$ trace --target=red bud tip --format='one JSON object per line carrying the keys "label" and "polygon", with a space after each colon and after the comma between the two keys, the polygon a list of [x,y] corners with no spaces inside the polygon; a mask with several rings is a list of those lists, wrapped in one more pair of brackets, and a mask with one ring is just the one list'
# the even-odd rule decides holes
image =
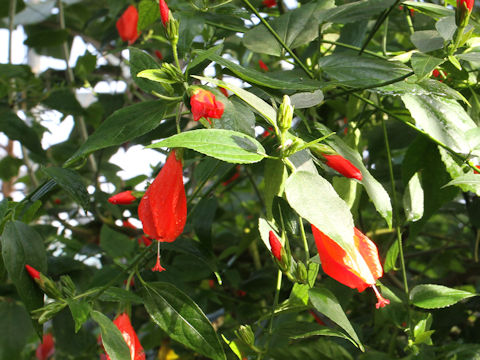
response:
{"label": "red bud tip", "polygon": [[120,205],[127,205],[133,203],[136,199],[135,195],[134,197],[131,190],[127,191],[121,192],[110,197],[108,200],[110,203]]}
{"label": "red bud tip", "polygon": [[269,71],[269,69],[267,65],[261,60],[259,60],[258,63],[261,69],[265,71]]}
{"label": "red bud tip", "polygon": [[269,241],[272,253],[277,260],[281,262],[282,260],[281,254],[282,250],[282,246],[280,242],[272,230],[269,233]]}
{"label": "red bud tip", "polygon": [[223,95],[228,98],[229,96],[228,91],[224,88],[220,87],[219,89],[221,93],[222,92]]}
{"label": "red bud tip", "polygon": [[198,121],[202,117],[209,119],[210,118],[214,118],[219,119],[222,117],[224,110],[224,104],[221,102],[216,100],[214,95],[209,91],[199,88],[194,90],[192,95],[190,99],[191,110],[193,115],[194,121]]}
{"label": "red bud tip", "polygon": [[159,0],[159,7],[161,16],[161,20],[165,28],[167,25],[167,23],[169,19],[169,9],[165,0]]}
{"label": "red bud tip", "polygon": [[27,264],[25,267],[29,275],[32,279],[40,279],[40,272],[34,268]]}
{"label": "red bud tip", "polygon": [[116,23],[116,27],[120,36],[123,41],[128,41],[129,44],[133,44],[137,39],[140,35],[137,30],[138,20],[139,17],[137,9],[132,5],[130,5],[121,16]]}
{"label": "red bud tip", "polygon": [[263,6],[270,8],[275,7],[277,4],[276,0],[263,0],[262,3]]}
{"label": "red bud tip", "polygon": [[465,6],[468,10],[470,13],[473,9],[474,4],[474,0],[457,0],[457,8],[460,8],[461,6]]}
{"label": "red bud tip", "polygon": [[154,53],[159,60],[163,60],[163,56],[161,52],[159,50],[155,50]]}
{"label": "red bud tip", "polygon": [[372,287],[374,291],[378,301],[376,304],[376,309],[382,308],[391,303],[390,302],[390,301],[382,296],[375,285],[372,285]]}
{"label": "red bud tip", "polygon": [[340,155],[329,155],[325,154],[323,155],[326,160],[326,165],[335,170],[344,176],[348,178],[352,178],[356,179],[360,181],[364,178],[360,170],[354,166],[351,162]]}

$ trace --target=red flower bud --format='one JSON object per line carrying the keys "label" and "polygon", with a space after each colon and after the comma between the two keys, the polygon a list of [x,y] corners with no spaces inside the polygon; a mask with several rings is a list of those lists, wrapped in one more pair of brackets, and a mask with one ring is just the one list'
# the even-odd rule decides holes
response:
{"label": "red flower bud", "polygon": [[261,69],[265,71],[269,71],[269,69],[267,65],[261,60],[259,60],[258,63]]}
{"label": "red flower bud", "polygon": [[31,266],[27,264],[26,263],[25,267],[30,277],[35,280],[35,279],[40,280],[40,272]]}
{"label": "red flower bud", "polygon": [[129,191],[124,191],[114,195],[109,198],[108,201],[113,204],[123,205],[127,205],[133,203],[136,199],[135,195],[134,197],[131,190],[127,190]]}
{"label": "red flower bud", "polygon": [[223,115],[224,109],[224,105],[221,101],[216,101],[215,96],[210,92],[200,88],[194,90],[190,99],[191,109],[195,121],[197,121],[202,117],[207,118],[215,118],[219,119]]}
{"label": "red flower bud", "polygon": [[154,53],[159,60],[163,60],[163,56],[161,52],[159,50],[155,50]]}
{"label": "red flower bud", "polygon": [[[146,358],[143,348],[134,329],[133,328],[129,316],[125,313],[119,314],[113,322],[117,327],[120,331],[123,337],[129,348],[132,360],[145,360]],[[110,358],[107,354],[107,360],[110,360]]]}
{"label": "red flower bud", "polygon": [[470,13],[473,9],[474,4],[474,0],[457,0],[457,8],[461,8],[461,7],[465,6],[468,10]]}
{"label": "red flower bud", "polygon": [[221,93],[222,92],[223,95],[228,98],[229,96],[228,91],[224,88],[220,87],[219,89]]}
{"label": "red flower bud", "polygon": [[47,333],[49,334],[44,334],[43,337],[42,341],[38,346],[35,353],[38,360],[46,360],[53,355],[55,350],[54,345],[54,339],[51,333]]}
{"label": "red flower bud", "polygon": [[275,258],[280,262],[282,261],[282,255],[281,257],[282,251],[282,246],[280,242],[272,230],[269,233],[269,241],[271,249],[271,251]]}
{"label": "red flower bud", "polygon": [[263,0],[262,3],[263,6],[270,8],[275,7],[277,4],[276,0]]}
{"label": "red flower bud", "polygon": [[343,284],[352,288],[356,288],[360,292],[364,291],[367,287],[372,287],[377,297],[378,301],[376,305],[377,309],[389,304],[389,300],[382,297],[375,285],[376,280],[383,276],[383,269],[381,265],[376,245],[362,233],[358,229],[354,228],[354,240],[355,250],[353,254],[348,253],[334,241],[314,226],[312,224],[312,230],[323,270],[328,275]]}
{"label": "red flower bud", "polygon": [[354,166],[351,162],[340,155],[331,155],[325,154],[323,155],[326,160],[326,165],[335,170],[344,176],[348,178],[353,178],[361,181],[363,177],[361,171]]}
{"label": "red flower bud", "polygon": [[137,39],[140,35],[137,30],[138,19],[139,17],[137,9],[132,5],[130,5],[116,22],[116,27],[120,36],[123,41],[128,41],[129,44],[133,44]]}
{"label": "red flower bud", "polygon": [[168,20],[169,22],[169,9],[165,0],[159,0],[159,7],[161,16],[161,20],[165,28],[167,25]]}

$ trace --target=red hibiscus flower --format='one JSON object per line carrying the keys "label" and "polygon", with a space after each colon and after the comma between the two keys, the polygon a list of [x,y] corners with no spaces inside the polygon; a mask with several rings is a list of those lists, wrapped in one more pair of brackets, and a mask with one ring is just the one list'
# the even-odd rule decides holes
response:
{"label": "red hibiscus flower", "polygon": [[[143,347],[142,346],[135,331],[132,326],[129,316],[125,313],[122,313],[113,321],[114,323],[120,331],[124,339],[127,344],[130,351],[131,356],[131,360],[145,360],[146,358]],[[110,360],[110,356],[106,355],[107,360]]]}
{"label": "red hibiscus flower", "polygon": [[133,44],[137,39],[140,35],[137,30],[138,19],[139,17],[137,9],[132,5],[130,5],[116,22],[116,27],[120,36],[123,41],[128,41],[129,44]]}
{"label": "red hibiscus flower", "polygon": [[48,333],[43,335],[43,337],[42,341],[38,346],[35,352],[37,360],[46,360],[52,356],[53,356],[55,350],[54,343],[54,339],[51,333]]}
{"label": "red hibiscus flower", "polygon": [[190,99],[191,110],[195,121],[198,121],[201,117],[208,118],[215,118],[219,119],[223,115],[224,109],[224,105],[221,101],[216,101],[215,96],[210,92],[200,88],[194,90]]}

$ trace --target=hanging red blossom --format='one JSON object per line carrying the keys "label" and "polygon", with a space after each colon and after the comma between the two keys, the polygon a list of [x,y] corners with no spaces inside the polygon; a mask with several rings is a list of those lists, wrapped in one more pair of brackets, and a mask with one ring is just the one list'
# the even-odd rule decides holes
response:
{"label": "hanging red blossom", "polygon": [[133,203],[136,199],[135,195],[134,197],[131,190],[127,190],[116,194],[110,197],[108,200],[110,203],[120,205],[127,205]]}
{"label": "hanging red blossom", "polygon": [[[143,347],[142,346],[135,331],[132,326],[129,316],[125,313],[119,314],[113,322],[117,327],[120,331],[124,339],[127,344],[130,351],[131,356],[131,360],[145,360],[146,358]],[[110,360],[110,356],[106,355],[107,360]]]}
{"label": "hanging red blossom", "polygon": [[39,360],[46,360],[52,356],[54,356],[53,355],[55,351],[54,343],[54,339],[51,333],[48,333],[43,335],[42,341],[38,346],[35,352],[36,358]]}
{"label": "hanging red blossom", "polygon": [[351,162],[340,155],[333,155],[323,154],[323,156],[326,160],[326,165],[335,170],[344,176],[348,178],[353,178],[361,181],[363,178],[361,171],[352,164]]}
{"label": "hanging red blossom", "polygon": [[362,233],[358,229],[354,228],[354,237],[355,251],[353,255],[348,253],[329,237],[312,225],[312,229],[322,266],[325,273],[341,283],[352,288],[356,288],[360,292],[364,291],[367,287],[372,287],[377,297],[378,301],[376,305],[377,309],[389,304],[389,300],[382,297],[375,285],[377,279],[383,276],[383,269],[380,262],[377,248],[375,244]]}
{"label": "hanging red blossom", "polygon": [[159,7],[161,16],[161,20],[165,28],[167,25],[167,23],[169,19],[169,9],[167,4],[165,0],[159,0]]}
{"label": "hanging red blossom", "polygon": [[139,15],[137,9],[132,5],[130,5],[116,22],[116,27],[120,36],[123,41],[128,41],[128,44],[132,44],[136,41],[140,34],[138,33],[137,28]]}
{"label": "hanging red blossom", "polygon": [[269,69],[267,65],[260,59],[258,62],[259,65],[261,69],[265,71],[269,71]]}
{"label": "hanging red blossom", "polygon": [[262,3],[263,6],[270,8],[275,7],[277,4],[276,0],[263,0]]}
{"label": "hanging red blossom", "polygon": [[[186,197],[183,181],[183,175],[182,160],[177,155],[176,150],[172,150],[164,165],[153,182],[149,187],[140,202],[138,209],[138,214],[143,226],[144,233],[160,242],[173,242],[183,231],[186,221],[187,210]],[[159,248],[157,256],[157,264],[160,264]],[[154,269],[160,271],[161,266],[155,266]]]}
{"label": "hanging red blossom", "polygon": [[215,118],[219,119],[223,115],[224,109],[224,105],[221,101],[216,101],[215,96],[210,92],[200,88],[194,90],[190,99],[191,110],[195,121],[198,121],[201,117],[210,118]]}
{"label": "hanging red blossom", "polygon": [[280,262],[282,261],[282,246],[280,242],[272,230],[269,233],[269,242],[271,249],[271,251],[275,258]]}

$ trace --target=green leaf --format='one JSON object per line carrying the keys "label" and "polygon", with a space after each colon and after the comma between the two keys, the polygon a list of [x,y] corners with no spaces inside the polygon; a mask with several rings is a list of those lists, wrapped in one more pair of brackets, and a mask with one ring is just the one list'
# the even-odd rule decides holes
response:
{"label": "green leaf", "polygon": [[467,154],[472,150],[465,136],[465,132],[477,127],[473,121],[461,106],[456,101],[432,95],[432,96],[414,94],[403,94],[402,99],[414,119],[417,126],[422,129],[435,139],[454,150],[460,153]]}
{"label": "green leaf", "polygon": [[420,181],[419,174],[417,171],[412,177],[408,183],[403,199],[403,203],[407,221],[415,222],[422,218],[424,211],[424,194],[423,189]]}
{"label": "green leaf", "polygon": [[415,306],[426,309],[444,308],[455,304],[460,301],[477,295],[477,294],[461,290],[454,289],[439,285],[427,284],[418,285],[413,288],[410,293],[410,299]]}
{"label": "green leaf", "polygon": [[39,289],[37,284],[31,279],[25,269],[26,264],[30,265],[42,273],[46,273],[47,267],[47,260],[43,241],[39,234],[26,224],[19,221],[8,221],[5,227],[1,239],[3,260],[10,278],[17,289],[19,295],[29,311],[39,308],[43,305],[43,292]]}
{"label": "green leaf", "polygon": [[49,30],[38,31],[30,33],[28,37],[24,42],[26,46],[34,48],[51,47],[62,45],[68,38],[69,33],[67,30],[59,29],[47,29]]}
{"label": "green leaf", "polygon": [[[160,69],[160,66],[156,60],[150,55],[144,51],[133,47],[129,47],[130,61],[130,69],[131,75],[135,83],[144,91],[148,93],[155,91],[162,94],[166,94],[164,88],[161,84],[145,79],[137,77],[137,74],[144,70],[153,69]],[[143,102],[140,104],[133,105],[133,106],[145,104],[147,102]],[[158,9],[154,12],[158,13]]]}
{"label": "green leaf", "polygon": [[157,283],[144,283],[144,288],[142,292],[146,308],[153,321],[165,331],[172,339],[181,343],[195,351],[205,356],[214,360],[225,360],[226,358],[223,348],[216,333],[207,317],[193,300],[170,283],[155,282]]}
{"label": "green leaf", "polygon": [[398,258],[399,252],[399,250],[398,241],[394,240],[392,244],[389,248],[386,255],[384,265],[384,272],[387,273],[391,270],[397,270],[396,263]]}
{"label": "green leaf", "polygon": [[1,223],[8,210],[9,200],[6,198],[4,198],[4,199],[0,201],[0,223]]}
{"label": "green leaf", "polygon": [[145,134],[159,126],[160,122],[168,109],[164,102],[158,100],[154,101],[148,101],[136,104],[119,110],[115,112],[104,121],[99,127],[75,153],[71,158],[66,161],[65,165],[68,166],[80,159],[97,150],[118,145]]}
{"label": "green leaf", "polygon": [[76,98],[74,94],[70,88],[61,88],[52,91],[46,99],[41,102],[50,108],[61,112],[65,114],[71,114],[75,115],[82,114],[84,110]]}
{"label": "green leaf", "polygon": [[333,79],[339,81],[348,86],[356,86],[360,87],[367,86],[371,86],[393,80],[406,75],[412,70],[400,62],[389,61],[381,59],[363,56],[340,53],[333,55],[322,57],[319,62],[320,69]]}
{"label": "green leaf", "polygon": [[454,15],[454,11],[451,9],[442,5],[413,1],[403,1],[403,5],[413,9],[416,11],[420,12],[432,17],[437,18],[446,16],[450,16]]}
{"label": "green leaf", "polygon": [[275,159],[267,159],[265,162],[265,182],[264,180],[265,186],[264,194],[267,219],[271,221],[273,217],[272,208],[273,201],[276,196],[281,196],[283,193],[285,182],[288,176],[288,174],[283,161]]}
{"label": "green leaf", "polygon": [[8,181],[12,178],[17,176],[18,174],[19,168],[23,165],[23,161],[20,159],[10,156],[7,155],[0,160],[0,179],[4,181]]}
{"label": "green leaf", "polygon": [[394,4],[396,0],[362,0],[335,7],[326,11],[324,15],[324,22],[343,23],[348,23],[366,20],[388,8]]}
{"label": "green leaf", "polygon": [[422,31],[417,31],[413,33],[410,37],[411,42],[422,52],[425,53],[443,48],[444,44],[444,40],[442,36],[435,30],[426,30]]}
{"label": "green leaf", "polygon": [[[206,51],[198,51],[199,55],[207,58],[227,68],[243,80],[253,84],[275,89],[309,91],[314,91],[325,86],[325,83],[308,79],[301,78],[300,81],[288,81],[271,76],[267,73],[263,73],[250,68],[246,68],[232,62],[208,50]],[[318,92],[315,92],[317,95],[316,99],[318,99]],[[320,94],[323,93],[319,90]]]}
{"label": "green leaf", "polygon": [[232,163],[254,163],[262,160],[265,156],[265,150],[261,144],[255,139],[245,134],[229,130],[213,129],[200,129],[181,133],[170,137],[166,139],[148,146],[150,148],[169,147],[169,148],[182,147],[188,148],[218,159],[224,161]]}
{"label": "green leaf", "polygon": [[33,334],[33,330],[29,316],[24,307],[13,302],[9,301],[0,301],[0,360],[22,359],[21,353],[28,340]]}
{"label": "green leaf", "polygon": [[420,53],[413,53],[411,60],[412,67],[414,71],[417,76],[417,81],[420,81],[427,77],[434,69],[445,61],[444,59],[440,59],[432,56]]}
{"label": "green leaf", "polygon": [[350,323],[334,294],[325,288],[313,288],[309,290],[309,299],[314,308],[334,322],[342,328],[358,346],[360,350],[364,351],[364,348],[351,324]]}
{"label": "green leaf", "polygon": [[253,137],[255,136],[255,115],[251,109],[241,101],[233,97],[231,99],[223,96],[223,94],[219,95],[215,94],[218,100],[220,100],[224,105],[224,112],[221,119],[211,119],[214,125],[214,128],[229,130],[240,132]]}
{"label": "green leaf", "polygon": [[453,40],[453,37],[457,28],[455,21],[455,16],[448,16],[442,18],[436,22],[435,27],[444,40],[449,41],[449,40]]}
{"label": "green leaf", "polygon": [[289,204],[297,213],[319,229],[337,243],[348,253],[352,254],[355,250],[353,241],[354,237],[353,230],[354,226],[352,216],[346,203],[337,194],[330,183],[321,176],[305,171],[297,171],[288,178],[285,185],[285,191]]}
{"label": "green leaf", "polygon": [[324,96],[322,90],[318,90],[311,92],[307,92],[297,93],[290,96],[291,104],[295,109],[299,109],[308,108],[318,105],[323,102]]}
{"label": "green leaf", "polygon": [[53,179],[54,179],[56,183],[68,192],[84,209],[88,209],[89,205],[89,195],[78,173],[72,170],[58,167],[49,167],[41,169]]}
{"label": "green leaf", "polygon": [[465,175],[457,177],[456,178],[445,185],[443,187],[455,185],[460,185],[460,184],[480,186],[480,176],[477,174],[465,174]]}
{"label": "green leaf", "polygon": [[[392,208],[390,198],[388,194],[383,187],[370,173],[363,163],[362,159],[358,152],[350,148],[341,138],[336,135],[328,137],[325,141],[330,146],[339,154],[346,158],[348,160],[361,171],[363,178],[361,182],[377,210],[387,223],[390,228],[392,225]],[[330,134],[332,131],[325,126],[318,123],[316,126],[324,136]]]}
{"label": "green leaf", "polygon": [[34,130],[28,126],[18,116],[4,108],[0,108],[0,131],[4,133],[10,140],[17,140],[21,143],[32,152],[43,156],[44,152],[41,145],[39,138]]}
{"label": "green leaf", "polygon": [[[334,6],[334,1],[328,0],[329,1],[315,2],[307,4],[280,16],[269,23],[282,40],[292,49],[307,43],[318,37],[318,27],[323,18],[320,14],[322,10],[330,8]],[[254,52],[276,56],[280,56],[284,51],[282,46],[262,23],[258,25],[244,34],[243,43],[248,49]]]}
{"label": "green leaf", "polygon": [[[205,21],[204,17],[198,15],[198,13],[190,13],[180,12],[178,16],[176,16],[179,22],[179,28],[178,49],[180,56],[183,56],[191,51],[193,41],[195,37],[202,33],[203,29],[205,25]],[[156,11],[158,14],[158,5]]]}
{"label": "green leaf", "polygon": [[141,78],[150,80],[156,82],[168,84],[173,84],[177,83],[177,81],[172,79],[167,75],[163,69],[148,69],[140,72],[136,74],[137,78]]}
{"label": "green leaf", "polygon": [[90,305],[86,302],[72,299],[67,300],[75,325],[75,332],[78,332],[83,324],[87,321],[90,315],[91,309]]}
{"label": "green leaf", "polygon": [[321,326],[315,323],[297,321],[293,322],[284,323],[277,327],[275,329],[272,335],[275,338],[292,340],[296,340],[305,339],[314,336],[327,336],[340,338],[345,339],[351,342],[358,347],[358,344],[350,337],[346,335],[340,331]]}
{"label": "green leaf", "polygon": [[213,84],[227,89],[234,93],[249,105],[253,108],[269,123],[276,128],[276,120],[277,116],[276,112],[273,107],[268,104],[264,101],[255,95],[241,88],[213,78],[197,76],[191,76],[193,77]]}
{"label": "green leaf", "polygon": [[124,257],[129,258],[132,254],[135,247],[135,240],[130,238],[124,234],[115,231],[108,226],[103,224],[100,234],[100,245],[103,250],[105,250],[108,255],[115,259],[116,258]]}
{"label": "green leaf", "polygon": [[138,5],[138,21],[137,28],[139,32],[141,32],[150,26],[160,17],[160,13],[158,7],[158,3],[153,0],[142,0]]}
{"label": "green leaf", "polygon": [[102,294],[99,298],[103,301],[115,302],[128,301],[134,303],[139,304],[143,302],[142,298],[131,292],[122,288],[110,287],[102,293]]}
{"label": "green leaf", "polygon": [[130,350],[127,344],[120,331],[112,321],[107,317],[103,314],[97,311],[92,311],[91,313],[92,319],[98,323],[100,327],[103,345],[107,353],[112,360],[130,360],[131,358]]}

